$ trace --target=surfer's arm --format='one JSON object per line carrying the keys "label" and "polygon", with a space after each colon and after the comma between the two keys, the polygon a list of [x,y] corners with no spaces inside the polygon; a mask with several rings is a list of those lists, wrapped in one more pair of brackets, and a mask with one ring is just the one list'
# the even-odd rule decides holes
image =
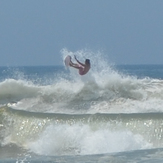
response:
{"label": "surfer's arm", "polygon": [[76,60],[80,65],[85,66],[85,64],[81,63],[76,57],[74,54],[75,61]]}

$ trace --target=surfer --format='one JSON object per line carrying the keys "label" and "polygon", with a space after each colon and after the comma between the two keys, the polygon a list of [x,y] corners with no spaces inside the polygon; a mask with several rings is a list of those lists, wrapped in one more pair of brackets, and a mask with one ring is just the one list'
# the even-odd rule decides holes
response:
{"label": "surfer", "polygon": [[85,64],[81,63],[76,57],[77,56],[74,56],[75,60],[79,63],[74,63],[71,61],[71,57],[70,60],[69,66],[70,64],[70,66],[75,68],[79,70],[79,74],[81,75],[85,75],[90,69],[91,65],[90,67],[90,60],[88,59],[85,60]]}

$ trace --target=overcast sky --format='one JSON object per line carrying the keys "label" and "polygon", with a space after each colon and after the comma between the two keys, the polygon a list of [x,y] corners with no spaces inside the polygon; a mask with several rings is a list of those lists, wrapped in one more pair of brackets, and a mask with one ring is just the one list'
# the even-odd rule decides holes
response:
{"label": "overcast sky", "polygon": [[61,51],[64,47],[73,52],[86,48],[95,52],[100,50],[106,55],[108,60],[116,64],[163,64],[163,0],[0,0],[0,66],[40,65],[62,65]]}

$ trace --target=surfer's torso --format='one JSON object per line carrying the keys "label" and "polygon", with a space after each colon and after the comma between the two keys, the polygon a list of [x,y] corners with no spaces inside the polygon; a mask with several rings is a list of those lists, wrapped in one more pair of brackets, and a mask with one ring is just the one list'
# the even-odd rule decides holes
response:
{"label": "surfer's torso", "polygon": [[79,69],[79,73],[80,75],[84,75],[89,71],[90,67],[90,66],[85,65],[87,66],[83,66],[79,64],[79,68],[77,69]]}

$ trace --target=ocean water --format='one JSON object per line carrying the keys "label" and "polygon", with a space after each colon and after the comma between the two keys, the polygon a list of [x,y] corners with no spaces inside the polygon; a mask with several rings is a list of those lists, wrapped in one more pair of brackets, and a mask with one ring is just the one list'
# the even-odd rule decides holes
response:
{"label": "ocean water", "polygon": [[68,55],[75,55],[82,61],[86,58],[90,58],[91,62],[91,69],[89,73],[84,76],[79,76],[77,70],[72,68],[68,69],[63,66],[39,66],[17,67],[0,67],[0,162],[41,162],[68,163],[79,162],[93,163],[97,162],[106,163],[125,163],[129,162],[134,163],[144,163],[163,162],[163,65],[117,65],[107,62],[106,57],[99,53],[95,54],[87,51],[70,52],[63,49],[61,59]]}

